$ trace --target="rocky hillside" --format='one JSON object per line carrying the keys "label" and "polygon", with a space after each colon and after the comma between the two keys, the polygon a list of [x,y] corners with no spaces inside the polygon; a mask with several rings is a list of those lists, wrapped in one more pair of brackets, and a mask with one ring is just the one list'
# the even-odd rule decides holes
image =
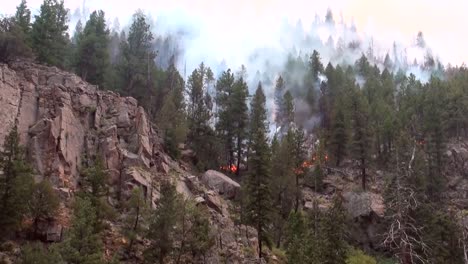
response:
{"label": "rocky hillside", "polygon": [[[208,171],[200,175],[191,172],[187,163],[173,160],[166,154],[156,125],[150,122],[145,111],[134,98],[121,96],[111,91],[103,91],[72,74],[58,69],[23,61],[18,61],[8,64],[0,64],[0,119],[4,123],[0,128],[0,145],[13,126],[17,125],[20,135],[21,144],[26,147],[28,158],[34,168],[37,182],[46,177],[53,183],[55,191],[62,197],[60,214],[52,222],[44,223],[40,230],[49,242],[61,241],[61,233],[69,227],[70,209],[76,191],[80,189],[80,169],[86,161],[98,157],[103,160],[109,176],[110,194],[107,201],[112,205],[117,205],[119,201],[126,200],[136,185],[144,190],[146,200],[155,208],[157,204],[161,179],[170,179],[177,187],[177,191],[200,206],[209,208],[211,229],[215,237],[215,244],[206,256],[205,263],[253,263],[257,245],[255,229],[236,224],[232,200],[239,192],[241,186],[220,172]],[[302,192],[304,209],[312,209],[314,201],[319,201],[319,208],[328,208],[333,196],[337,191],[342,194],[353,227],[349,232],[350,239],[362,248],[372,251],[378,250],[381,244],[380,229],[385,211],[382,194],[386,172],[370,168],[369,173],[370,177],[369,190],[365,192],[359,191],[359,168],[348,159],[339,169],[330,168],[323,182],[323,189],[319,194],[306,186]],[[467,208],[468,178],[468,147],[466,143],[453,141],[448,144],[446,173],[449,185],[447,194],[454,210],[461,212]],[[109,258],[113,249],[125,242],[119,230],[119,222],[113,222],[105,238],[106,253]],[[183,155],[192,155],[191,150],[182,150]],[[8,257],[14,260],[18,253]],[[146,244],[143,238],[139,245]],[[278,259],[273,254],[270,259]]]}
{"label": "rocky hillside", "polygon": [[[206,263],[220,263],[224,259],[231,263],[248,263],[249,252],[253,254],[256,243],[254,230],[243,226],[235,226],[230,213],[230,200],[239,189],[239,185],[220,173],[208,172],[200,178],[183,169],[189,167],[172,160],[164,151],[156,126],[149,121],[145,111],[134,98],[120,96],[112,91],[102,91],[73,74],[65,72],[54,67],[48,67],[28,62],[18,61],[8,65],[0,63],[0,119],[4,123],[0,128],[0,145],[15,123],[19,129],[21,144],[27,148],[28,157],[35,170],[35,176],[38,181],[45,177],[51,181],[62,199],[61,214],[43,230],[49,241],[58,241],[63,228],[68,228],[69,211],[70,205],[75,193],[80,187],[80,167],[90,158],[99,157],[104,161],[109,177],[111,194],[108,201],[113,206],[121,199],[125,200],[134,186],[143,188],[147,200],[155,208],[159,195],[158,189],[161,178],[169,179],[177,185],[177,190],[187,198],[192,199],[200,206],[207,206],[211,214],[210,220],[216,237],[216,244],[207,255]],[[114,223],[115,228],[105,241],[108,249],[114,246],[119,237],[118,224]]]}

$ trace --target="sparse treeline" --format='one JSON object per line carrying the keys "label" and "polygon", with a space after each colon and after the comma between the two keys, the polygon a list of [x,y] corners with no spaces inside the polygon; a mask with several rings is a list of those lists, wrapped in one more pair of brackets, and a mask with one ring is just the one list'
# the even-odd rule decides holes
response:
{"label": "sparse treeline", "polygon": [[[314,50],[307,62],[291,56],[273,86],[266,80],[256,83],[256,92],[250,96],[244,66],[237,74],[227,69],[216,78],[211,69],[203,63],[188,76],[186,83],[176,68],[174,56],[169,60],[167,70],[155,64],[154,37],[148,21],[142,12],[135,13],[128,32],[110,32],[103,11],[93,12],[85,25],[78,23],[73,37],[68,37],[67,12],[61,0],[45,0],[33,22],[25,0],[20,4],[14,17],[2,19],[0,25],[0,59],[5,62],[20,57],[34,57],[38,62],[74,71],[88,82],[137,98],[164,134],[167,151],[175,158],[179,157],[179,143],[185,143],[197,153],[193,164],[200,171],[221,168],[242,182],[243,187],[240,208],[241,221],[256,228],[258,232],[258,256],[264,257],[264,247],[284,249],[290,263],[374,263],[372,258],[349,247],[352,243],[347,235],[347,214],[343,206],[343,198],[337,191],[327,210],[320,209],[316,200],[311,210],[306,211],[303,205],[302,190],[305,185],[320,193],[323,187],[322,180],[330,168],[338,169],[346,163],[359,171],[361,189],[366,192],[371,181],[369,169],[385,170],[386,189],[385,194],[386,212],[382,248],[403,263],[462,263],[463,252],[459,242],[462,233],[449,206],[446,161],[447,142],[468,138],[468,69],[464,67],[444,69],[430,60],[424,66],[433,70],[433,75],[426,84],[397,69],[389,55],[385,56],[384,69],[369,62],[372,52],[363,55],[353,64],[323,65],[318,51]],[[177,195],[174,186],[163,182],[159,204],[156,210],[149,213],[139,191],[135,191],[125,208],[128,214],[125,231],[128,241],[127,256],[131,256],[135,239],[149,229],[147,237],[151,243],[144,255],[149,262],[166,263],[169,259],[176,263],[183,263],[186,251],[199,258],[211,245],[208,221],[205,215]],[[98,160],[92,167],[83,171],[83,191],[77,196],[71,228],[60,246],[51,249],[49,258],[61,258],[67,263],[102,263],[102,241],[100,236],[105,220],[113,215],[106,201],[106,177]],[[48,183],[34,185],[19,148],[15,129],[6,140],[0,165],[3,172],[0,193],[2,212],[11,212],[0,216],[0,230],[14,230],[29,211],[35,223],[57,209],[57,205]],[[265,84],[274,87],[276,133],[271,133],[266,105]],[[307,133],[313,132],[319,139],[312,154],[306,145]],[[308,111],[305,118],[295,112],[297,102],[306,102]],[[302,127],[312,116],[321,120],[306,132]],[[17,200],[30,201],[29,193],[47,198],[31,200],[29,209]],[[35,246],[24,251],[29,254],[46,254]],[[298,81],[295,75],[297,71],[304,72],[303,79]],[[333,23],[332,13],[327,13],[327,23]]]}

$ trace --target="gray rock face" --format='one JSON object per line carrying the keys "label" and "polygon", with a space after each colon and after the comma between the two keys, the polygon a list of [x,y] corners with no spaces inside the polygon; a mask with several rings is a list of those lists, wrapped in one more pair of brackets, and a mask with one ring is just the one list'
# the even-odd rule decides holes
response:
{"label": "gray rock face", "polygon": [[144,111],[134,98],[120,96],[110,91],[102,91],[80,79],[76,75],[62,71],[56,68],[43,66],[28,62],[15,62],[9,65],[0,64],[0,118],[3,124],[0,128],[0,146],[13,126],[17,124],[20,135],[21,144],[27,147],[30,158],[39,177],[47,176],[57,188],[76,189],[81,165],[84,157],[102,157],[111,178],[111,185],[130,186],[121,180],[151,189],[147,173],[129,173],[125,173],[125,169],[137,166],[149,172],[153,159],[154,148],[159,146],[157,134],[153,130]]}
{"label": "gray rock face", "polygon": [[220,194],[224,196],[229,199],[233,199],[239,193],[240,189],[240,185],[236,182],[227,176],[220,172],[212,170],[208,170],[202,175],[201,180],[202,183],[209,188],[216,191]]}

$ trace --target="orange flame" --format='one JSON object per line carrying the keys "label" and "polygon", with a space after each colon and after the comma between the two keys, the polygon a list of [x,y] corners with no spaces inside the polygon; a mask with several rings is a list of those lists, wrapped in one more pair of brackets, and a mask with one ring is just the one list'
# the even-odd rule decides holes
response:
{"label": "orange flame", "polygon": [[233,165],[228,165],[220,166],[220,170],[227,171],[232,173],[236,173],[238,169],[237,166],[232,164]]}

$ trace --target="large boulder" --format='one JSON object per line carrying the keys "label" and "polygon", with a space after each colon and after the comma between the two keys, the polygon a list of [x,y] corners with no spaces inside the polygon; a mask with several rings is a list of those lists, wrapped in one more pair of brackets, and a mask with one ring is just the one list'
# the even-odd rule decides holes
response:
{"label": "large boulder", "polygon": [[236,197],[240,190],[240,185],[236,182],[224,174],[220,172],[213,170],[208,170],[202,175],[201,180],[204,185],[211,189],[216,191],[220,194],[224,196],[229,199],[232,199]]}
{"label": "large boulder", "polygon": [[367,192],[344,192],[343,195],[345,202],[345,206],[349,214],[355,217],[363,216],[367,216],[373,213],[382,218],[384,214],[384,209],[383,200],[382,196],[379,194]]}
{"label": "large boulder", "polygon": [[349,235],[351,239],[363,246],[366,250],[370,250],[378,248],[381,242],[381,238],[380,235],[382,231],[382,221],[384,214],[384,208],[383,199],[380,194],[368,192],[344,192],[343,195],[344,201],[344,205],[352,219],[350,226],[351,226]]}

